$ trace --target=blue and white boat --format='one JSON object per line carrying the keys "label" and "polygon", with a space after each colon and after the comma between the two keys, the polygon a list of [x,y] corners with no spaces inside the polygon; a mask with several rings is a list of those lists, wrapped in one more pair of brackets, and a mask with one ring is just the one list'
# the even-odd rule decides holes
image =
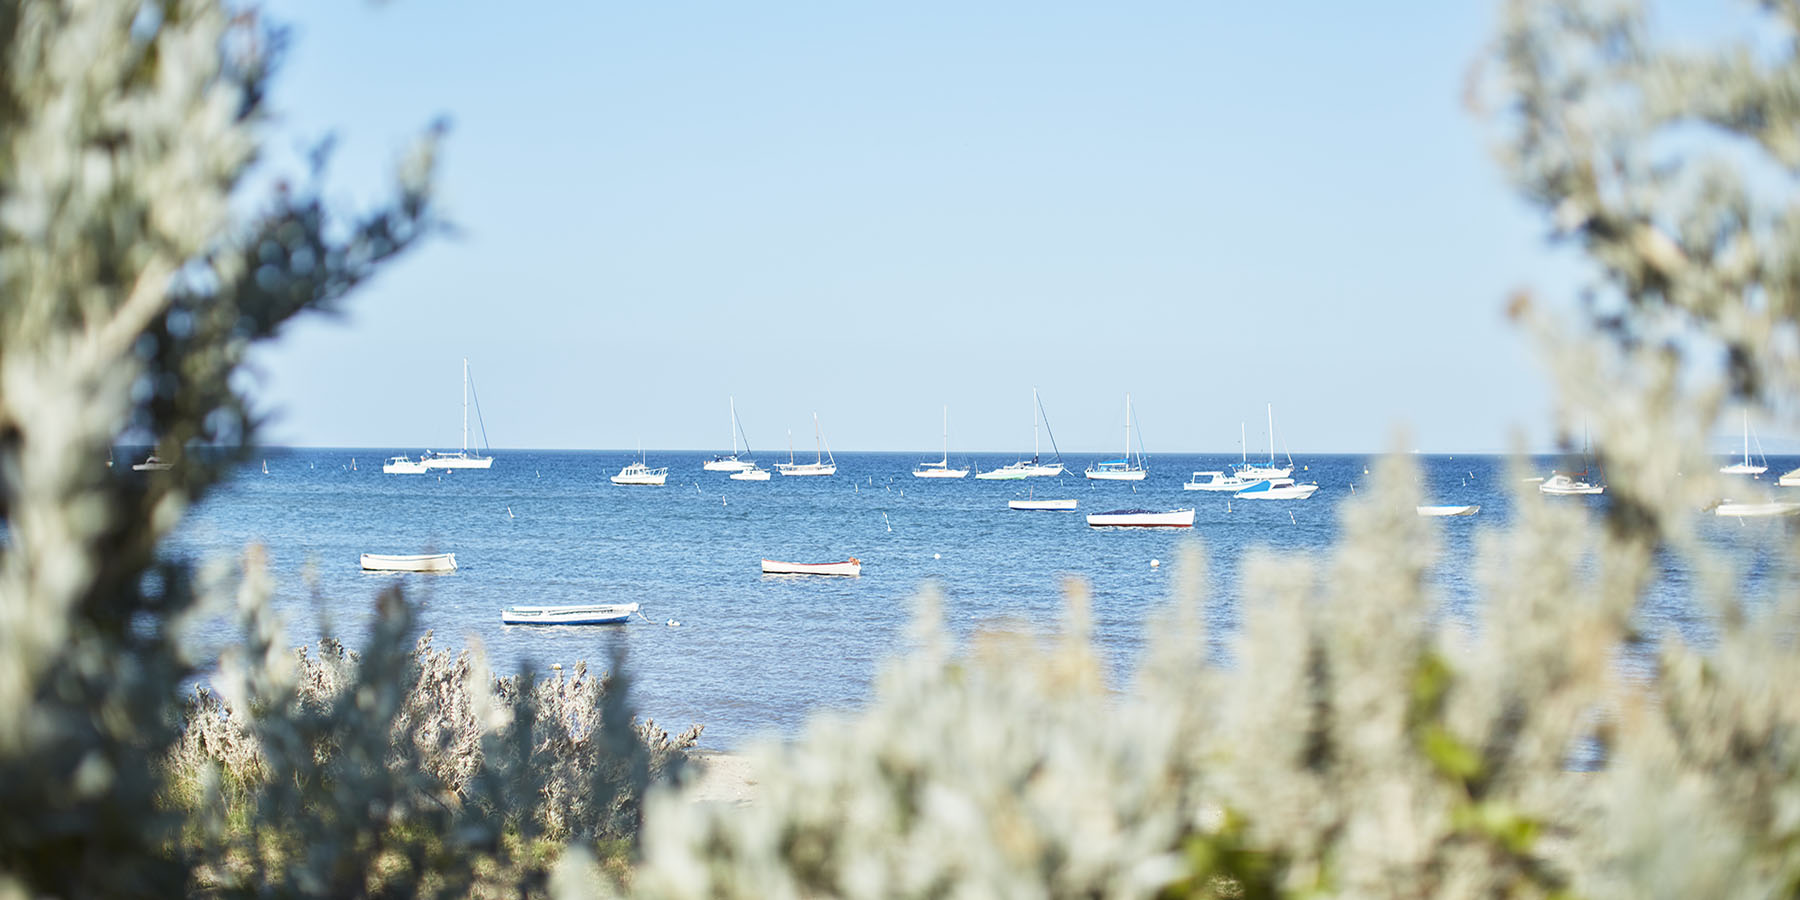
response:
{"label": "blue and white boat", "polygon": [[1304,500],[1313,495],[1320,487],[1317,483],[1296,483],[1290,478],[1275,478],[1259,482],[1234,494],[1237,499],[1268,500]]}
{"label": "blue and white boat", "polygon": [[1147,470],[1144,464],[1141,440],[1135,462],[1132,457],[1131,435],[1132,408],[1130,395],[1126,394],[1125,440],[1125,450],[1122,458],[1101,461],[1089,466],[1085,471],[1085,477],[1092,480],[1142,481],[1146,478]]}
{"label": "blue and white boat", "polygon": [[606,604],[543,606],[514,606],[503,610],[501,616],[502,624],[525,625],[568,625],[617,624],[625,622],[640,609],[638,603]]}

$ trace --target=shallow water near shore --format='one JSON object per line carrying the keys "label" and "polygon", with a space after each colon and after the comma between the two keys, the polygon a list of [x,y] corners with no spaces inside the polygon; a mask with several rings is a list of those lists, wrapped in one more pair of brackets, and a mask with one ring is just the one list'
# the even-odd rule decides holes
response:
{"label": "shallow water near shore", "polygon": [[[1078,473],[1092,456],[1068,456],[1073,475],[1013,481],[915,479],[909,471],[926,453],[839,453],[837,476],[738,482],[700,468],[705,452],[648,452],[649,465],[670,467],[664,487],[618,487],[608,481],[636,452],[496,451],[493,469],[404,476],[381,473],[384,449],[270,449],[190,513],[165,550],[197,561],[238,555],[252,541],[266,546],[290,640],[297,646],[331,632],[353,646],[363,640],[378,591],[398,583],[439,647],[461,648],[476,636],[500,673],[586,662],[599,670],[623,652],[640,714],[672,730],[703,722],[703,746],[731,750],[757,734],[793,735],[811,712],[863,703],[880,660],[900,649],[920,586],[938,584],[951,633],[964,637],[980,623],[1006,618],[1049,629],[1061,615],[1064,579],[1076,576],[1091,584],[1094,637],[1121,685],[1142,652],[1145,615],[1168,599],[1178,545],[1197,539],[1208,554],[1207,608],[1210,636],[1223,657],[1242,617],[1238,589],[1242,553],[1255,547],[1322,560],[1338,539],[1338,505],[1367,487],[1371,456],[1339,455],[1302,458],[1295,478],[1322,486],[1307,502],[1254,502],[1180,487],[1193,471],[1224,468],[1234,456],[1169,454],[1153,457],[1144,483],[1089,482]],[[1430,520],[1443,536],[1433,582],[1448,616],[1469,622],[1476,615],[1473,563],[1477,534],[1511,522],[1517,475],[1503,456],[1420,456],[1425,503],[1481,505],[1478,516]],[[1685,597],[1686,574],[1671,563],[1641,613],[1643,631],[1707,643],[1709,615]],[[639,602],[643,615],[624,626],[502,626],[498,614],[508,605]],[[1196,509],[1193,529],[1092,529],[1085,514],[1127,507]],[[359,553],[455,552],[459,571],[440,576],[363,573]],[[762,576],[758,560],[837,561],[853,556],[864,562],[861,577]],[[1767,520],[1744,523],[1707,516],[1702,531],[1715,541],[1763,548],[1786,525]],[[1076,498],[1074,512],[1013,512],[1006,502],[1029,494],[1038,498]],[[966,459],[985,471],[1015,460],[1016,456],[972,453]],[[1600,509],[1606,498],[1541,498],[1533,491],[1525,501],[1572,503]],[[1795,461],[1780,458],[1750,493],[1761,493]],[[1747,556],[1746,578],[1762,577],[1767,555]],[[206,636],[224,641],[229,629],[215,623]],[[1555,463],[1540,459],[1528,471],[1545,475]]]}

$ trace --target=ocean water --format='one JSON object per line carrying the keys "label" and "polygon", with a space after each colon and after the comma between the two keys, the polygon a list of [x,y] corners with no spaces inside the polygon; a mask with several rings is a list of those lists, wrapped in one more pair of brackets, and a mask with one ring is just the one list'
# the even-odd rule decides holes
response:
{"label": "ocean water", "polygon": [[[1065,579],[1082,578],[1092,587],[1095,638],[1121,684],[1139,659],[1146,615],[1169,598],[1172,561],[1182,541],[1199,541],[1208,555],[1208,630],[1225,658],[1241,618],[1239,567],[1248,548],[1323,558],[1339,539],[1339,505],[1367,486],[1371,457],[1343,455],[1303,458],[1296,476],[1323,486],[1310,501],[1252,502],[1180,487],[1193,471],[1224,468],[1229,456],[1165,454],[1153,457],[1144,483],[1089,482],[1078,471],[1097,456],[1068,456],[1073,475],[1013,481],[915,479],[909,473],[928,453],[840,453],[836,476],[740,482],[701,469],[705,452],[649,452],[649,465],[670,467],[664,487],[613,486],[607,479],[637,455],[629,452],[498,451],[493,469],[400,476],[380,472],[384,449],[270,449],[188,515],[165,551],[197,562],[238,556],[254,541],[268,552],[290,641],[299,646],[329,632],[354,646],[366,633],[378,591],[398,583],[439,647],[460,648],[479,638],[497,671],[548,670],[552,664],[605,668],[615,651],[624,651],[640,713],[673,730],[703,722],[703,746],[730,750],[757,734],[793,734],[811,712],[863,703],[880,660],[899,650],[921,585],[937,584],[952,633],[965,636],[981,623],[1007,617],[1049,628],[1060,614]],[[1517,474],[1503,456],[1417,456],[1427,502],[1482,505],[1477,516],[1431,520],[1442,536],[1440,560],[1431,577],[1446,616],[1472,621],[1478,612],[1472,564],[1479,534],[1511,522]],[[1644,631],[1706,643],[1711,616],[1687,599],[1687,573],[1670,561],[1642,612]],[[502,626],[498,614],[508,605],[638,601],[644,615],[623,626]],[[1766,577],[1783,524],[1706,518],[1708,539],[1745,548],[1745,578]],[[1127,507],[1196,509],[1193,529],[1092,529],[1085,514]],[[447,576],[362,573],[360,553],[455,552],[460,570]],[[759,560],[836,561],[856,556],[864,573],[854,578],[762,576]],[[1029,492],[1040,498],[1076,498],[1074,512],[1013,512],[1006,503]],[[1602,507],[1607,498],[1541,498],[1533,491],[1526,500]],[[987,470],[1017,457],[974,453],[965,459]],[[1772,459],[1769,480],[1796,463]],[[1539,459],[1529,471],[1546,474],[1554,463]]]}

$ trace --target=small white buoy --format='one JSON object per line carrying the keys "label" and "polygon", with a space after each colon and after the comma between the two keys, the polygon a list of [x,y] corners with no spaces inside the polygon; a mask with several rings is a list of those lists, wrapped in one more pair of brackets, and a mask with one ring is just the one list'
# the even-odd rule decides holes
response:
{"label": "small white buoy", "polygon": [[1160,567],[1160,560],[1153,558],[1150,562],[1150,567],[1155,568]]}
{"label": "small white buoy", "polygon": [[941,557],[941,553],[934,553],[933,556],[934,560],[942,558]]}
{"label": "small white buoy", "polygon": [[681,624],[678,620],[670,619],[667,624],[668,627],[679,627]]}

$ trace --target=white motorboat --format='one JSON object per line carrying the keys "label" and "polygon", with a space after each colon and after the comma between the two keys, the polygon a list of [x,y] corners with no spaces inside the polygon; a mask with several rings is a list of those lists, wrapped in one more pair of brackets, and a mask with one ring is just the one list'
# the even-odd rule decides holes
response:
{"label": "white motorboat", "polygon": [[917,478],[941,478],[956,479],[966,477],[969,473],[969,468],[951,468],[948,463],[947,442],[947,405],[943,411],[943,430],[944,452],[942,460],[938,462],[926,462],[918,464],[911,473]]}
{"label": "white motorboat", "polygon": [[1754,503],[1746,503],[1727,501],[1714,508],[1715,515],[1725,517],[1786,517],[1800,514],[1800,502],[1787,501]]}
{"label": "white motorboat", "polygon": [[770,471],[752,464],[749,468],[734,472],[728,476],[731,480],[750,481],[769,481],[771,477]]}
{"label": "white motorboat", "polygon": [[861,569],[860,559],[852,557],[846,561],[831,563],[798,563],[777,561],[764,558],[760,561],[762,574],[802,575],[859,576]]}
{"label": "white motorboat", "polygon": [[1241,422],[1240,446],[1243,457],[1241,463],[1232,467],[1232,474],[1240,479],[1251,483],[1262,480],[1285,478],[1291,476],[1294,467],[1291,458],[1286,466],[1277,465],[1275,458],[1275,441],[1273,429],[1272,402],[1267,407],[1268,421],[1269,459],[1267,463],[1250,464],[1247,460],[1247,447]]}
{"label": "white motorboat", "polygon": [[406,456],[396,456],[388,459],[383,463],[382,471],[387,474],[421,474],[426,473],[428,467],[421,461],[415,461]]}
{"label": "white motorboat", "polygon": [[814,413],[815,429],[816,458],[814,463],[794,463],[791,434],[789,431],[790,451],[790,461],[784,464],[778,463],[775,469],[784,476],[828,476],[836,473],[835,460],[823,438],[816,413]]}
{"label": "white motorboat", "polygon": [[173,464],[162,460],[153,454],[148,456],[144,462],[132,465],[133,471],[165,471],[171,469]]}
{"label": "white motorboat", "polygon": [[[421,462],[428,469],[489,469],[493,463],[493,457],[469,450],[468,410],[472,389],[468,360],[463,358],[463,382],[462,447],[461,451],[443,452],[425,451]],[[476,403],[477,417],[480,422],[478,397]],[[485,429],[483,424],[482,428],[485,446]]]}
{"label": "white motorboat", "polygon": [[1140,481],[1145,479],[1147,470],[1144,464],[1140,435],[1139,447],[1136,459],[1132,459],[1131,446],[1132,407],[1129,393],[1126,398],[1125,435],[1125,453],[1120,459],[1100,461],[1089,466],[1084,473],[1088,479],[1097,480]]}
{"label": "white motorboat", "polygon": [[1259,500],[1302,500],[1310,498],[1320,487],[1317,483],[1296,483],[1290,478],[1272,478],[1257,483],[1237,492],[1233,496],[1238,499]]}
{"label": "white motorboat", "polygon": [[744,440],[744,452],[741,456],[738,451],[738,438],[742,433],[741,424],[735,415],[735,397],[729,397],[732,452],[728,455],[716,456],[703,464],[703,470],[710,471],[739,472],[755,468],[756,463],[748,457],[750,450],[746,436]]}
{"label": "white motorboat", "polygon": [[396,555],[364,553],[359,559],[362,570],[373,571],[429,573],[450,572],[458,569],[454,553],[425,554],[415,555]]}
{"label": "white motorboat", "polygon": [[1555,472],[1540,483],[1538,489],[1543,494],[1560,496],[1581,495],[1598,495],[1604,492],[1605,486],[1587,481],[1588,473],[1584,471],[1573,475]]}
{"label": "white motorboat", "polygon": [[1193,473],[1189,482],[1183,484],[1183,490],[1193,490],[1219,492],[1236,492],[1252,486],[1262,479],[1247,479],[1220,471],[1199,471]]}
{"label": "white motorboat", "polygon": [[[1743,447],[1743,461],[1725,466],[1719,470],[1722,474],[1735,475],[1760,475],[1767,471],[1766,456],[1761,464],[1757,464],[1752,461],[1750,450],[1751,431],[1748,422],[1748,410],[1744,410]],[[1758,440],[1758,447],[1760,452],[1760,440]]]}
{"label": "white motorboat", "polygon": [[1471,516],[1477,514],[1480,509],[1480,505],[1433,505],[1429,506],[1417,506],[1416,511],[1419,516],[1428,517],[1450,517]]}
{"label": "white motorboat", "polygon": [[576,625],[625,623],[641,606],[636,602],[623,604],[559,605],[545,606],[514,606],[501,611],[502,624],[519,625]]}
{"label": "white motorboat", "polygon": [[1073,510],[1077,508],[1077,499],[1016,499],[1008,501],[1009,508],[1014,510],[1059,511]]}
{"label": "white motorboat", "polygon": [[1094,527],[1192,527],[1196,510],[1190,508],[1167,511],[1157,511],[1145,509],[1124,509],[1087,515],[1086,520],[1088,525]]}
{"label": "white motorboat", "polygon": [[1800,487],[1800,467],[1780,475],[1777,481],[1777,485],[1783,487]]}
{"label": "white motorboat", "polygon": [[650,468],[641,460],[625,466],[617,475],[611,477],[612,483],[619,485],[664,486],[668,467]]}

